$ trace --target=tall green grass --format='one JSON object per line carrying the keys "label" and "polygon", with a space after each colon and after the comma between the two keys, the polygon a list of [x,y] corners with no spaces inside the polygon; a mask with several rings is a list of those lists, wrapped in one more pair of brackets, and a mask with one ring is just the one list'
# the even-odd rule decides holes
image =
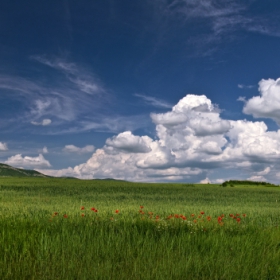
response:
{"label": "tall green grass", "polygon": [[[6,178],[0,180],[0,279],[280,279],[280,215],[279,207],[280,193],[279,188],[246,186],[230,187],[225,188],[217,185],[157,184],[145,184],[114,181],[87,181],[64,179],[18,179]],[[186,216],[186,221],[174,218],[166,219],[168,215],[178,213]],[[240,224],[228,216],[231,212],[242,216]],[[220,225],[217,221],[217,217],[225,213],[224,224]],[[144,205],[143,214],[139,213],[139,205]],[[98,213],[92,212],[91,207],[98,209]],[[151,220],[147,212],[154,212]],[[195,214],[196,224],[193,220],[191,213]],[[211,221],[206,220],[205,216],[211,216]],[[159,219],[154,219],[155,215],[159,215]],[[86,208],[82,212],[81,205]],[[117,215],[115,209],[121,211]],[[55,217],[54,212],[59,212]]]}

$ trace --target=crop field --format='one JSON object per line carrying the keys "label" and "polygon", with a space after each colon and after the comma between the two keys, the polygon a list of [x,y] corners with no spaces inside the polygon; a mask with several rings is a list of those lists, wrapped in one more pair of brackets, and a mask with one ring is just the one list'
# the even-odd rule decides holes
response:
{"label": "crop field", "polygon": [[225,187],[217,185],[179,184],[166,183],[158,184],[136,183],[118,181],[41,178],[0,178],[0,279],[52,279],[109,279],[126,280],[187,279],[210,280],[250,279],[280,280],[280,187],[255,185],[229,185]]}

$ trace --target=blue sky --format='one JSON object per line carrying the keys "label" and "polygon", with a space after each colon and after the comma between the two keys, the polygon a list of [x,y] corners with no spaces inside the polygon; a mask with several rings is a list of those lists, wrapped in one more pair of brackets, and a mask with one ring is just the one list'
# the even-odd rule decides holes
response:
{"label": "blue sky", "polygon": [[114,178],[134,181],[219,182],[230,179],[266,180],[278,184],[280,177],[279,167],[280,151],[280,51],[280,1],[244,0],[240,1],[222,0],[134,0],[73,1],[69,0],[53,1],[11,1],[3,0],[0,5],[0,161],[16,167],[35,169],[52,176],[73,176],[81,178]]}

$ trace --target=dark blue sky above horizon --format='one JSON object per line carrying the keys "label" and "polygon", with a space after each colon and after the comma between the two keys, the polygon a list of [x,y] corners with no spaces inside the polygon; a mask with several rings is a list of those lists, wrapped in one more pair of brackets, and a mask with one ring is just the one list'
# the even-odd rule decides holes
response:
{"label": "dark blue sky above horizon", "polygon": [[[163,169],[174,174],[167,178],[161,174],[158,180],[201,180],[206,178],[221,180],[221,166],[209,169],[200,167],[198,162],[203,160],[203,155],[194,160],[197,164],[181,162],[182,155],[172,155],[179,142],[198,141],[195,147],[186,150],[203,151],[205,157],[215,154],[216,158],[209,160],[214,167],[218,157],[218,150],[205,150],[205,143],[221,143],[216,138],[210,139],[210,135],[222,135],[229,142],[220,148],[220,154],[233,143],[228,130],[191,140],[186,138],[190,132],[180,136],[171,146],[159,133],[159,126],[169,126],[152,118],[150,114],[167,114],[185,95],[205,96],[219,107],[219,120],[209,119],[217,124],[221,119],[234,121],[265,122],[268,131],[278,132],[278,117],[277,108],[262,110],[267,105],[265,97],[261,106],[248,102],[253,98],[265,93],[259,91],[259,81],[272,79],[276,82],[280,75],[280,28],[279,1],[186,0],[122,1],[111,0],[99,1],[11,1],[3,0],[0,5],[0,161],[26,168],[48,169],[52,172],[71,167],[70,174],[80,177],[99,177],[110,175],[121,178],[141,180],[156,180],[144,170],[158,172]],[[272,174],[275,163],[257,148],[260,154],[259,162],[270,162],[253,166],[253,160],[244,146],[243,158],[226,157],[227,162],[251,162],[244,177],[264,176],[256,173],[270,167],[267,179],[276,181],[277,176]],[[137,155],[137,162],[130,163],[136,167],[129,175],[112,166],[105,168],[95,156],[98,148],[114,158],[117,166],[122,165],[125,157]],[[140,162],[149,162],[148,158],[155,156],[155,148],[145,142],[148,148],[143,150],[141,139],[146,135],[159,143],[163,158],[168,158],[164,165],[153,164],[143,167]],[[100,174],[88,167],[88,159],[98,162],[105,169]],[[238,166],[222,171],[229,176],[238,172]],[[122,136],[122,144],[116,142],[119,134],[131,130],[131,136]],[[74,171],[74,167],[82,165],[88,171]],[[197,168],[195,175],[183,168]],[[172,127],[171,136],[181,127]],[[170,158],[163,153],[172,151]],[[273,96],[277,99],[278,87]],[[108,146],[116,150],[108,152]]]}

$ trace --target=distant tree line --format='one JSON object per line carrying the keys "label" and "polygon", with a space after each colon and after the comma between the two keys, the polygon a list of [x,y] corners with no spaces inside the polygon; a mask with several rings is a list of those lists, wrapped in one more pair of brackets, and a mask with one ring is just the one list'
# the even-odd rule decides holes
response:
{"label": "distant tree line", "polygon": [[256,185],[276,187],[277,185],[272,184],[268,182],[262,182],[264,181],[257,182],[259,181],[240,180],[228,180],[230,181],[226,181],[220,185],[224,187],[229,186],[234,187],[234,185],[253,185],[257,186]]}

